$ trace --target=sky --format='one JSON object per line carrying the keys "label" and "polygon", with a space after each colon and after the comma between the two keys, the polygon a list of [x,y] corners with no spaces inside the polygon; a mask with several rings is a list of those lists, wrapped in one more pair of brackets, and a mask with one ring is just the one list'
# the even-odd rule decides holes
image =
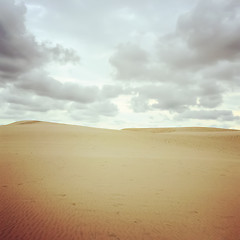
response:
{"label": "sky", "polygon": [[52,0],[0,0],[0,125],[22,120],[37,120],[73,124],[94,127],[118,129],[129,127],[181,127],[194,126],[236,128],[240,129],[240,0],[234,0],[101,0],[70,0],[66,1]]}

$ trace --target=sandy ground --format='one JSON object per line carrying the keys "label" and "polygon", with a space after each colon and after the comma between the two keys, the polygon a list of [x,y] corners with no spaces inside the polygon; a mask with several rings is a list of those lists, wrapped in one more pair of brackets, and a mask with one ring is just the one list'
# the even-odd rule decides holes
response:
{"label": "sandy ground", "polygon": [[163,240],[240,240],[240,131],[205,128],[185,128],[108,130],[42,122],[26,121],[0,127],[0,240],[60,240],[64,239],[103,240],[150,240],[154,239]]}

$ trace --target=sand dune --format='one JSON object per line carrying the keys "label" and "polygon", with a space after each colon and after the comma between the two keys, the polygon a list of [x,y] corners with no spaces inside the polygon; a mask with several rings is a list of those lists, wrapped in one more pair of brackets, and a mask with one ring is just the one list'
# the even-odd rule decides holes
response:
{"label": "sand dune", "polygon": [[240,131],[209,128],[128,129],[122,130],[109,130],[35,121],[22,121],[0,127],[0,240],[31,239],[35,240],[72,239],[81,239],[85,240],[100,239],[148,240],[152,239],[165,240],[240,240]]}
{"label": "sand dune", "polygon": [[180,127],[176,128],[127,128],[122,130],[136,131],[139,132],[139,131],[144,132],[159,133],[172,132],[176,133],[177,132],[195,132],[193,133],[200,132],[214,132],[231,131],[238,131],[234,129],[212,128],[206,127],[205,127]]}

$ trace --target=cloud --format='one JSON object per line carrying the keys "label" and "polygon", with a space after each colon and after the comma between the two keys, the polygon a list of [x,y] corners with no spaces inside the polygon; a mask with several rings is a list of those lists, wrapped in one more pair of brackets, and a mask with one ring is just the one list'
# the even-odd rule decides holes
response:
{"label": "cloud", "polygon": [[[97,45],[102,47],[113,46],[130,39],[138,35],[154,34],[155,32],[166,28],[172,25],[177,17],[177,13],[188,7],[189,3],[191,5],[196,1],[182,0],[180,3],[174,0],[170,0],[166,2],[155,0],[148,1],[138,0],[124,0],[120,1],[104,0],[100,2],[93,0],[89,0],[84,2],[78,1],[70,1],[68,2],[62,1],[60,5],[58,0],[53,0],[49,1],[45,0],[37,0],[33,1],[29,0],[24,0],[29,8],[36,9],[30,17],[35,17],[35,21],[37,21],[38,26],[40,25],[44,32],[46,31],[54,36],[58,38],[71,39],[73,35],[76,39],[80,39],[85,46],[90,45],[93,47]],[[63,36],[61,32],[68,33],[67,35]],[[41,9],[41,15],[39,9]]]}
{"label": "cloud", "polygon": [[122,94],[129,94],[131,90],[123,87],[124,86],[116,85],[111,85],[107,84],[109,85],[103,85],[103,87],[101,89],[101,98],[105,99],[108,98],[115,98]]}
{"label": "cloud", "polygon": [[26,72],[30,69],[41,64],[42,64],[43,60],[34,37],[28,34],[25,27],[24,22],[24,17],[26,12],[26,8],[23,4],[15,5],[14,0],[4,0],[1,2],[0,15],[0,76],[2,81],[5,78],[16,78],[19,73]]}
{"label": "cloud", "polygon": [[207,77],[205,78],[210,78],[216,81],[223,83],[223,84],[232,88],[235,87],[239,87],[240,85],[240,62],[229,62],[223,61],[225,62],[221,62],[210,68],[206,69],[206,72],[205,70],[204,75]]}
{"label": "cloud", "polygon": [[192,110],[190,112],[190,110],[183,113],[176,118],[180,119],[193,119],[208,120],[212,120],[227,121],[231,121],[240,120],[240,117],[238,116],[234,116],[232,111],[228,110],[200,110],[196,111]]}
{"label": "cloud", "polygon": [[188,89],[182,90],[184,89],[177,89],[170,85],[147,85],[135,89],[136,96],[132,98],[131,104],[134,111],[137,112],[144,112],[150,110],[167,110],[171,112],[181,112],[187,109],[191,106],[197,105],[197,97],[195,92],[189,92]]}
{"label": "cloud", "polygon": [[128,94],[130,90],[118,85],[103,85],[101,88],[96,86],[83,86],[75,82],[65,82],[63,83],[49,76],[43,71],[35,71],[22,76],[17,82],[13,84],[14,88],[20,91],[24,91],[28,93],[32,92],[31,93],[35,95],[49,97],[49,98],[86,104],[108,100],[115,98],[122,94]]}
{"label": "cloud", "polygon": [[[102,116],[108,117],[116,115],[118,111],[117,106],[109,101],[109,99],[116,97],[124,91],[120,86],[106,85],[101,88],[96,86],[83,86],[76,82],[61,82],[51,76],[44,68],[51,62],[63,64],[70,63],[74,64],[79,63],[80,58],[74,50],[48,41],[41,42],[37,41],[31,33],[26,28],[25,24],[26,6],[22,3],[17,4],[12,0],[4,0],[1,2],[0,15],[0,78],[1,104],[3,107],[0,114],[6,118],[16,117],[18,115],[28,116],[32,114],[34,116],[38,113],[46,113],[48,117],[51,112],[56,110],[63,113],[69,110],[69,115],[76,116],[79,111],[81,112],[81,118],[89,118],[97,120]],[[81,105],[81,110],[78,109]]]}
{"label": "cloud", "polygon": [[50,61],[56,61],[62,64],[70,63],[77,64],[80,62],[80,56],[74,50],[70,48],[66,48],[59,44],[54,44],[50,42],[43,42],[41,45],[41,46],[45,53],[47,53],[49,62]]}
{"label": "cloud", "polygon": [[93,113],[97,115],[101,115],[111,117],[116,115],[118,111],[118,109],[116,105],[108,101],[103,101],[105,102],[99,102],[94,105],[91,106],[93,109],[94,110],[90,112]]}
{"label": "cloud", "polygon": [[138,80],[145,76],[145,72],[149,70],[147,69],[148,59],[148,55],[142,48],[135,44],[130,43],[126,43],[118,46],[117,50],[110,59],[110,63],[114,66],[116,70],[115,77],[118,79],[127,80],[138,79]]}
{"label": "cloud", "polygon": [[[33,92],[11,86],[7,86],[9,88],[1,89],[0,93],[1,111],[0,109],[1,118],[9,119],[16,118],[14,119],[29,118],[38,118],[46,121],[50,116],[54,121],[54,114],[62,119],[71,118],[75,120],[82,120],[86,121],[97,122],[104,118],[116,116],[118,113],[118,109],[116,105],[112,103],[107,99],[101,99],[100,101],[96,101],[92,103],[88,103],[80,101],[75,101],[65,100],[61,98],[55,98],[42,95],[31,94]],[[40,114],[44,113],[44,115]]]}
{"label": "cloud", "polygon": [[161,59],[178,68],[198,68],[211,65],[221,61],[234,61],[240,59],[240,34],[239,30],[240,26],[240,19],[239,15],[240,11],[240,5],[238,0],[204,0],[203,1],[199,1],[195,8],[191,11],[179,17],[177,27],[175,32],[164,37],[163,37],[159,43],[159,54]]}
{"label": "cloud", "polygon": [[47,64],[49,61],[72,62],[78,62],[80,59],[76,52],[71,49],[66,49],[62,46],[58,44],[56,45],[49,43],[38,43],[32,34],[28,32],[25,26],[25,20],[26,8],[23,3],[15,4],[14,0],[1,0],[0,17],[0,81],[2,82],[17,81],[20,75]]}
{"label": "cloud", "polygon": [[1,89],[0,94],[0,100],[2,104],[3,105],[4,105],[6,109],[13,111],[13,110],[20,111],[24,112],[24,111],[45,112],[47,112],[51,110],[58,109],[63,110],[68,102],[62,100],[58,100],[44,96],[40,96],[30,93],[32,92],[22,90],[11,85],[9,85],[9,86],[3,89]]}
{"label": "cloud", "polygon": [[161,110],[167,110],[170,112],[183,112],[191,107],[211,109],[221,106],[223,103],[223,96],[226,91],[223,86],[219,85],[215,82],[203,81],[195,85],[177,85],[173,83],[150,84],[132,88],[133,96],[131,101],[131,105],[132,109],[136,112],[143,112]]}
{"label": "cloud", "polygon": [[94,86],[82,86],[76,83],[71,82],[67,82],[63,83],[49,76],[45,72],[39,71],[41,72],[34,72],[21,77],[21,79],[13,85],[15,88],[27,91],[40,96],[44,96],[55,99],[66,100],[84,103],[90,103],[95,101],[98,99],[99,91],[98,87]]}
{"label": "cloud", "polygon": [[223,105],[227,95],[239,90],[240,82],[240,41],[240,34],[238,30],[240,27],[240,5],[238,1],[232,0],[231,1],[223,0],[219,1],[213,0],[198,1],[198,4],[186,13],[181,15],[178,19],[175,31],[159,38],[157,44],[147,51],[137,43],[128,43],[120,45],[116,50],[110,59],[110,63],[114,67],[115,73],[115,79],[121,82],[126,82],[134,86],[139,86],[134,88],[134,95],[131,101],[131,106],[134,112],[142,112],[167,110],[172,113],[177,112],[184,112],[192,108],[200,109],[204,108],[207,111],[212,111]]}
{"label": "cloud", "polygon": [[88,106],[88,108],[83,107],[83,105],[76,105],[75,102],[72,106],[72,109],[69,111],[71,115],[72,118],[76,120],[86,120],[92,122],[97,122],[101,120],[102,118],[107,117],[113,117],[117,115],[118,111],[118,109],[116,105],[110,102],[105,100],[106,101],[98,102],[94,103]]}
{"label": "cloud", "polygon": [[[151,49],[151,53],[145,51],[136,44],[122,44],[113,55],[110,59],[110,63],[116,68],[118,79],[139,80],[144,79],[148,81],[154,78],[160,81],[165,77],[171,80],[177,81],[173,73],[177,71],[185,75],[185,71],[189,72],[198,70],[198,74],[204,74],[204,71],[208,70],[218,64],[225,64],[237,62],[240,60],[240,5],[238,0],[209,0],[204,0],[199,2],[193,9],[179,17],[175,31],[160,37],[158,43],[155,48]],[[135,60],[139,57],[139,61]]]}

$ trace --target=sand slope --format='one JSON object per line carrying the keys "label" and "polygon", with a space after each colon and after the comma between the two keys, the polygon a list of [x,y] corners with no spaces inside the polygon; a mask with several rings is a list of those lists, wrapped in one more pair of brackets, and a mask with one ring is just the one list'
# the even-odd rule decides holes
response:
{"label": "sand slope", "polygon": [[19,239],[39,239],[43,240],[64,239],[112,239],[123,239],[196,240],[240,240],[240,131],[203,128],[133,129],[119,130],[109,130],[34,121],[23,121],[0,127],[0,239],[14,240]]}

